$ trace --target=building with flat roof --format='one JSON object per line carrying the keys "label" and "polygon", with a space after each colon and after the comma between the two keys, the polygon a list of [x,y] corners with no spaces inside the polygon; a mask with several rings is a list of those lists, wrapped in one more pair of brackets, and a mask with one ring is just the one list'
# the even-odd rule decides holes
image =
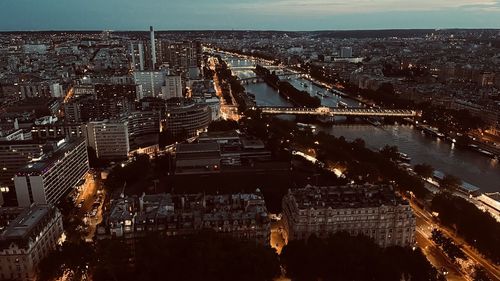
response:
{"label": "building with flat roof", "polygon": [[146,97],[160,97],[162,93],[162,88],[165,84],[165,80],[166,72],[164,71],[134,71],[133,75],[135,84],[140,85],[140,90],[138,94],[139,99]]}
{"label": "building with flat roof", "polygon": [[86,143],[83,138],[68,140],[61,140],[57,145],[57,149],[45,154],[39,159],[33,160],[17,172],[14,178],[14,183],[18,205],[22,207],[27,207],[34,203],[39,204],[55,204],[73,188],[88,171],[89,167]]}
{"label": "building with flat roof", "polygon": [[29,162],[34,159],[40,158],[44,153],[43,148],[47,141],[21,140],[23,141],[0,141],[0,187],[2,186],[12,188],[14,187],[13,179],[16,172],[23,167]]}
{"label": "building with flat roof", "polygon": [[152,232],[158,232],[168,236],[189,235],[205,229],[210,229],[223,235],[228,235],[240,240],[248,240],[267,245],[270,237],[270,223],[266,206],[262,194],[258,191],[254,193],[244,194],[207,195],[203,194],[187,194],[183,195],[171,194],[165,194],[143,195],[139,197],[119,198],[111,201],[111,205],[104,217],[103,222],[98,226],[97,233],[98,239],[107,239],[116,237],[131,239],[145,236]]}
{"label": "building with flat roof", "polygon": [[211,110],[209,106],[205,104],[197,104],[188,101],[180,100],[180,102],[169,102],[167,106],[166,115],[166,130],[174,137],[183,137],[188,138],[196,136],[207,129],[211,121]]}
{"label": "building with flat roof", "polygon": [[282,199],[284,232],[286,241],[298,239],[306,239],[314,233],[317,237],[327,237],[334,233],[343,231],[353,235],[364,235],[370,237],[381,247],[396,246],[412,246],[415,242],[415,230],[416,220],[409,203],[395,194],[391,186],[377,185],[351,185],[347,186],[331,186],[321,187],[309,186],[298,189],[290,189],[287,195]]}
{"label": "building with flat roof", "polygon": [[130,149],[132,150],[152,145],[158,144],[159,139],[160,125],[160,111],[135,111],[123,115],[120,120],[126,121],[128,129],[128,134]]}
{"label": "building with flat roof", "polygon": [[165,86],[162,87],[161,91],[161,95],[163,99],[167,100],[171,98],[182,98],[183,96],[183,92],[182,81],[181,76],[177,75],[167,75],[165,78]]}
{"label": "building with flat roof", "polygon": [[[36,280],[37,269],[39,264],[51,251],[55,250],[57,243],[63,232],[62,216],[56,208],[49,205],[33,205],[27,208],[9,209],[18,213],[14,219],[1,226],[0,241],[0,280]],[[11,218],[15,213],[9,211]],[[1,214],[5,213],[0,210]]]}
{"label": "building with flat roof", "polygon": [[175,161],[176,168],[175,172],[177,175],[184,174],[216,173],[220,172],[221,159],[219,143],[199,143],[197,144],[176,144]]}
{"label": "building with flat roof", "polygon": [[94,149],[98,158],[105,160],[115,160],[126,159],[130,150],[128,125],[127,121],[119,120],[103,120],[105,121],[91,122],[88,123],[86,129],[86,137],[87,145]]}

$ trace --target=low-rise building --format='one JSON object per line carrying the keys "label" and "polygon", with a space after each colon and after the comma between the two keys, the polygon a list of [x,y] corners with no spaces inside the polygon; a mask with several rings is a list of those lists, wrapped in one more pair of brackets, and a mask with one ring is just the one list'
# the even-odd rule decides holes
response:
{"label": "low-rise building", "polygon": [[[0,237],[0,280],[36,280],[37,269],[40,262],[52,251],[56,248],[57,243],[63,232],[62,216],[57,209],[49,205],[32,205],[31,207],[14,209],[10,208],[5,214],[1,209],[0,212],[7,220],[2,221]],[[13,220],[8,220],[9,218],[13,217],[17,214]]]}
{"label": "low-rise building", "polygon": [[195,174],[216,173],[220,173],[221,160],[220,147],[218,143],[200,143],[198,144],[177,144],[176,148],[175,159],[176,168],[175,173],[178,174]]}
{"label": "low-rise building", "polygon": [[408,202],[396,195],[391,186],[377,185],[352,185],[348,186],[336,186],[318,187],[308,186],[304,188],[289,190],[288,194],[284,196],[282,203],[283,211],[283,223],[286,241],[298,239],[306,239],[313,234],[319,237],[327,237],[334,233],[343,231],[353,235],[364,235],[370,237],[381,247],[396,246],[412,246],[415,242],[415,231],[416,219]]}
{"label": "low-rise building", "polygon": [[231,236],[238,239],[255,241],[262,244],[269,244],[270,223],[263,196],[259,191],[249,194],[216,195],[194,194],[183,195],[167,194],[143,195],[139,197],[121,198],[112,200],[108,213],[105,214],[103,222],[98,226],[97,233],[98,240],[116,237],[132,239],[144,236],[148,233],[154,232],[161,233],[167,236],[190,235],[205,229],[210,229],[218,233]]}

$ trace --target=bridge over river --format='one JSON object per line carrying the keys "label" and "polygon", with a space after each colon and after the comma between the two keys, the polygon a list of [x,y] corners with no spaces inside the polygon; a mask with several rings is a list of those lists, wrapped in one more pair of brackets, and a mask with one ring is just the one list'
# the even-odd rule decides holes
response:
{"label": "bridge over river", "polygon": [[280,115],[284,114],[295,115],[306,115],[329,116],[344,116],[377,117],[412,117],[421,116],[419,111],[403,109],[391,109],[369,108],[355,108],[325,107],[312,108],[302,107],[272,107],[265,106],[257,108],[264,114],[275,114]]}

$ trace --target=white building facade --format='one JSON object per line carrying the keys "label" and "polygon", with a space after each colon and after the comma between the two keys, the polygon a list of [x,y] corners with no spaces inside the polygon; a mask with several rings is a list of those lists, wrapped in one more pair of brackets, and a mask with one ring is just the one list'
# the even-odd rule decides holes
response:
{"label": "white building facade", "polygon": [[119,120],[92,122],[89,122],[86,129],[87,141],[88,146],[92,147],[96,152],[97,157],[101,159],[111,160],[126,159],[130,150],[128,125],[127,121]]}
{"label": "white building facade", "polygon": [[70,142],[60,144],[60,148],[50,153],[45,155],[40,159],[30,162],[17,173],[14,178],[14,183],[18,205],[21,207],[27,207],[34,203],[39,204],[55,204],[72,189],[83,176],[88,172],[89,168],[88,158],[86,144],[83,138],[75,139]]}

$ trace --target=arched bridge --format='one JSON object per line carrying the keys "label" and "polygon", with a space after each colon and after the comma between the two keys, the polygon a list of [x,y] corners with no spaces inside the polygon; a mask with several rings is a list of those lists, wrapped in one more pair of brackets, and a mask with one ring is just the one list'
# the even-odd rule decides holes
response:
{"label": "arched bridge", "polygon": [[264,114],[275,114],[306,115],[331,116],[353,116],[376,117],[413,117],[420,116],[420,111],[401,109],[389,109],[367,108],[349,108],[327,107],[312,108],[288,107],[258,107],[262,112]]}

